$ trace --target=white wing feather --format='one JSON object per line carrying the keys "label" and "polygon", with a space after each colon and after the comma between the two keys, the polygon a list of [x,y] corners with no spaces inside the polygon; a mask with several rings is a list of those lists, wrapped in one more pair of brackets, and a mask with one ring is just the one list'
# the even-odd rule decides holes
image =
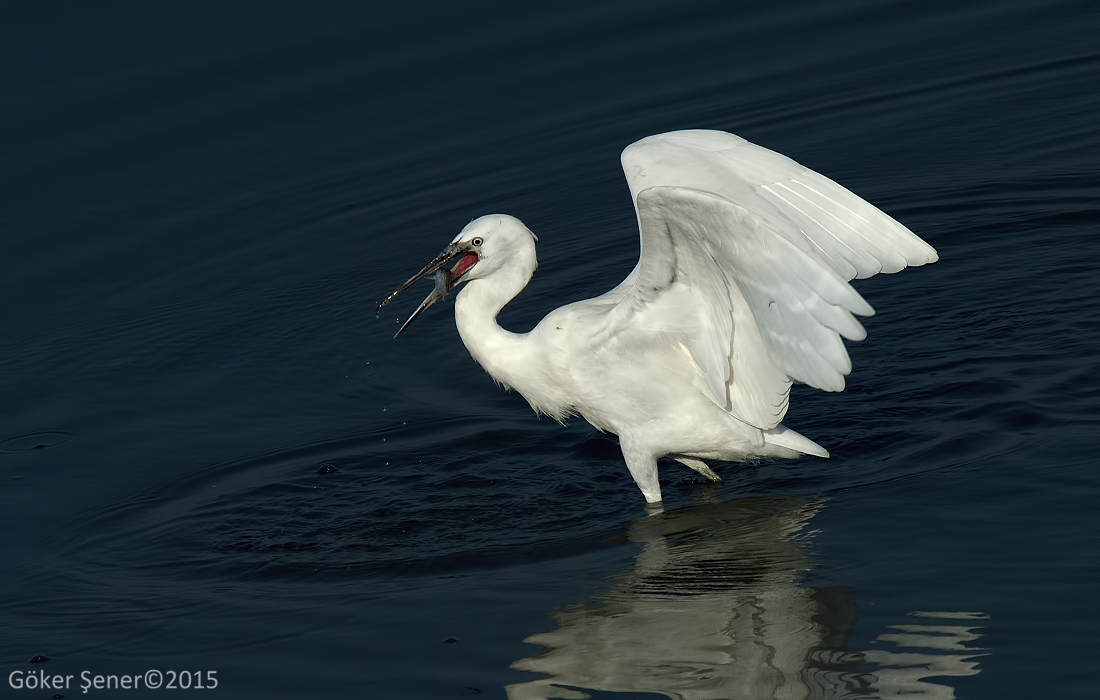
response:
{"label": "white wing feather", "polygon": [[776,427],[786,413],[791,382],[795,380],[829,391],[841,391],[852,365],[840,337],[860,341],[866,332],[852,314],[871,315],[873,310],[847,281],[936,261],[936,251],[902,225],[839,185],[785,157],[722,131],[682,131],[645,138],[623,151],[622,162],[636,206],[641,236],[641,258],[634,272],[605,298],[618,300],[611,327],[668,332],[681,338],[701,369],[706,393],[715,403],[762,430]]}

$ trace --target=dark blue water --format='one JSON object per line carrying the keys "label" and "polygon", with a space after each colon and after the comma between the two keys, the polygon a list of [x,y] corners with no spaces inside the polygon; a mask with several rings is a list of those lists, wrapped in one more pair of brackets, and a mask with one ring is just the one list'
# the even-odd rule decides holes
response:
{"label": "dark blue water", "polygon": [[[554,3],[539,8],[506,3],[311,4],[246,2],[7,4],[0,15],[0,555],[0,696],[82,696],[80,676],[216,671],[215,697],[517,698],[1095,697],[1100,475],[1100,272],[1100,13],[1093,2],[976,3]],[[866,321],[868,340],[849,345],[855,369],[843,395],[796,388],[786,423],[829,449],[834,458],[718,465],[726,484],[714,489],[677,464],[662,465],[666,514],[647,517],[613,440],[576,419],[565,427],[534,417],[521,397],[499,391],[461,347],[449,308],[434,309],[395,342],[390,336],[420,295],[375,314],[375,303],[429,259],[472,217],[513,213],[540,236],[540,268],[528,290],[501,314],[504,326],[525,331],[556,305],[606,291],[634,266],[637,232],[617,154],[633,140],[666,130],[702,127],[732,131],[830,176],[898,218],[939,250],[940,263],[856,283],[879,313]],[[30,671],[74,676],[68,689],[13,688]],[[168,690],[91,689],[87,697],[158,698]]]}

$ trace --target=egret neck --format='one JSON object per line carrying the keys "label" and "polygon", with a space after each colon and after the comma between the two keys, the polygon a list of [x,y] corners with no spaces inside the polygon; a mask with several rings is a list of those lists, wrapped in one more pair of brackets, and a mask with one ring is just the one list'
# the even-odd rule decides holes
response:
{"label": "egret neck", "polygon": [[487,272],[473,268],[471,278],[458,294],[455,303],[455,318],[460,337],[472,356],[497,382],[526,395],[526,379],[537,373],[535,368],[542,369],[545,359],[537,346],[530,342],[530,333],[514,333],[502,328],[497,322],[498,314],[529,282],[537,265],[534,245],[532,240],[528,245],[512,251],[513,255],[506,265],[495,266]]}

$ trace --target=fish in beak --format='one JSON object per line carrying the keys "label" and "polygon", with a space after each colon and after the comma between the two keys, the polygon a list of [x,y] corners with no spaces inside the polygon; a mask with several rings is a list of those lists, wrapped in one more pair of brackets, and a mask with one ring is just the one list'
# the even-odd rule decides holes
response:
{"label": "fish in beak", "polygon": [[[437,302],[445,298],[447,293],[463,282],[463,276],[479,261],[479,255],[468,242],[455,242],[450,245],[428,264],[379,304],[379,310],[399,295],[420,280],[430,275],[434,275],[435,287],[397,332],[394,337],[398,337],[422,312]],[[450,270],[445,267],[455,259],[459,260]]]}

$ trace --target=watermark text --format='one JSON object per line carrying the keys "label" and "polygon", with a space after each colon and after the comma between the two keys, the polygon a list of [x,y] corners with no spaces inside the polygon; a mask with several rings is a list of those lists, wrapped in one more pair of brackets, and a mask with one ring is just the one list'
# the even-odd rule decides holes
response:
{"label": "watermark text", "polygon": [[217,671],[212,670],[184,671],[150,669],[138,674],[97,674],[86,670],[78,674],[51,674],[42,669],[30,671],[16,670],[8,675],[9,687],[18,690],[72,690],[79,689],[86,695],[89,691],[104,690],[163,689],[168,690],[211,690],[218,687]]}

